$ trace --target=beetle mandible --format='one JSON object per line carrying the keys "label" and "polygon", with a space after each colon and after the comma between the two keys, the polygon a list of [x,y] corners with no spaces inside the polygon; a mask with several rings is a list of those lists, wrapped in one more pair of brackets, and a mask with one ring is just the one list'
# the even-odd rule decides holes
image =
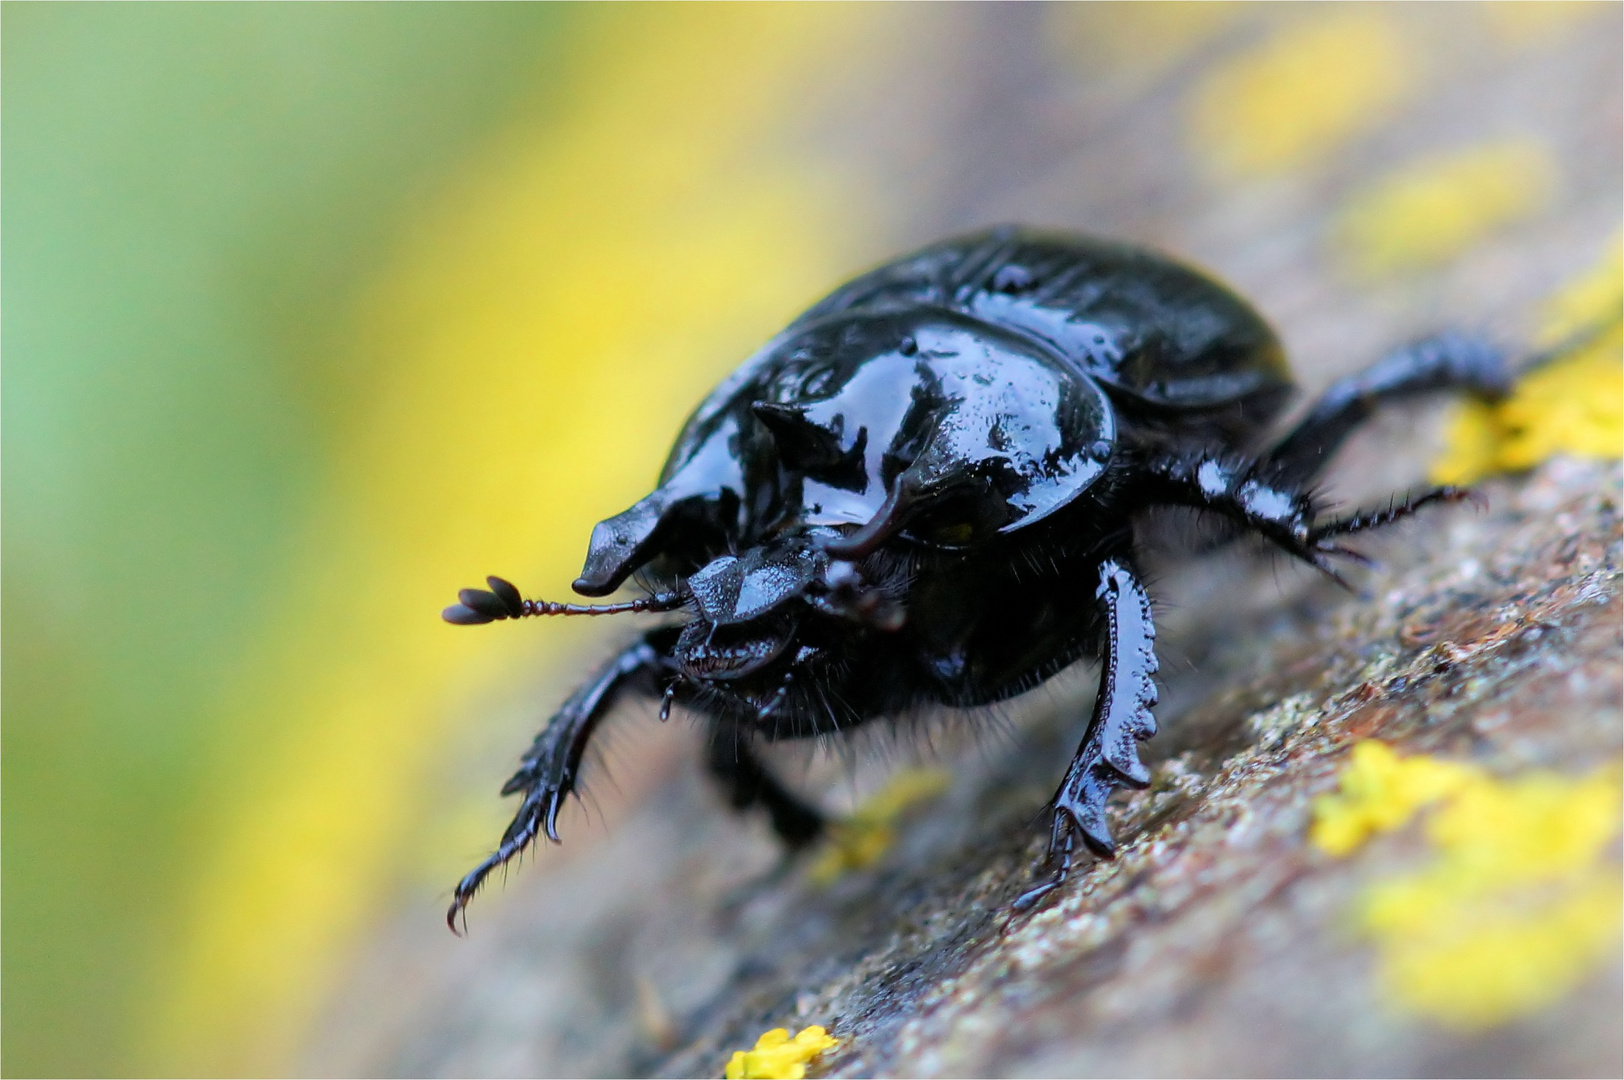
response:
{"label": "beetle mandible", "polygon": [[943,241],[856,278],[811,308],[713,390],[686,421],[652,494],[594,528],[576,593],[604,598],[636,574],[648,595],[620,603],[585,605],[526,600],[502,578],[463,592],[442,617],[460,625],[537,615],[654,612],[678,617],[640,635],[563,703],[502,790],[523,799],[497,850],[459,883],[447,918],[451,926],[486,877],[543,835],[556,842],[559,806],[576,791],[584,751],[598,724],[622,694],[640,694],[695,711],[708,726],[707,764],[737,809],[760,809],[786,844],[802,848],[824,832],[825,815],[782,783],[756,755],[756,742],[833,734],[924,706],[977,707],[1025,692],[1085,657],[1101,660],[1100,688],[1077,750],[1051,802],[1048,860],[1055,872],[1016,902],[1024,908],[1062,882],[1079,845],[1105,856],[1114,850],[1106,803],[1114,789],[1149,783],[1136,743],[1155,734],[1156,660],[1152,604],[1135,563],[1134,518],[1148,508],[1169,504],[1208,512],[1335,577],[1332,558],[1364,559],[1341,541],[1464,492],[1438,487],[1376,511],[1330,517],[1310,485],[1347,436],[1383,402],[1454,387],[1489,399],[1507,392],[1511,372],[1498,349],[1454,334],[1420,341],[1333,385],[1289,432],[1271,441],[1270,430],[1294,389],[1277,336],[1247,302],[1205,275],[1149,250],[1098,239],[1006,227]]}

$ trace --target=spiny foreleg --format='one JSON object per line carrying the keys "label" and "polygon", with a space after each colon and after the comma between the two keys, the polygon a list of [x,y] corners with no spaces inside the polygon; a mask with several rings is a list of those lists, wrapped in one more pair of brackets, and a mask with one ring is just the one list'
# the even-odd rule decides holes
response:
{"label": "spiny foreleg", "polygon": [[456,933],[456,920],[488,876],[518,856],[540,833],[558,843],[557,817],[565,799],[576,792],[584,753],[598,725],[610,709],[617,695],[638,679],[653,677],[659,666],[659,653],[646,639],[627,648],[571,695],[535,740],[518,770],[502,788],[502,794],[522,794],[524,799],[495,852],[459,881],[447,917],[448,926]]}
{"label": "spiny foreleg", "polygon": [[1025,911],[1066,880],[1077,839],[1101,855],[1111,855],[1116,849],[1107,821],[1106,801],[1117,787],[1145,788],[1151,776],[1139,757],[1137,743],[1154,735],[1158,728],[1151,710],[1157,701],[1155,635],[1150,600],[1139,578],[1123,563],[1109,559],[1102,563],[1096,596],[1107,626],[1100,687],[1084,737],[1052,802],[1052,827],[1047,863],[1055,867],[1052,877],[1018,897],[1014,908]]}

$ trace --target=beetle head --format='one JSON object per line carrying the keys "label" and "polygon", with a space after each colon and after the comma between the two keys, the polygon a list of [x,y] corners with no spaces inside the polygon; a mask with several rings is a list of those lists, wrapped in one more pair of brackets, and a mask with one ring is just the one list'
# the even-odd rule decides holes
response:
{"label": "beetle head", "polygon": [[830,530],[807,530],[735,554],[716,558],[684,582],[687,603],[695,617],[684,627],[674,656],[686,676],[708,682],[741,680],[776,664],[792,646],[797,646],[789,663],[804,663],[817,647],[808,641],[818,637],[818,624],[850,623],[884,631],[898,630],[904,621],[897,581],[870,581],[857,566],[829,558],[824,545],[836,535]]}

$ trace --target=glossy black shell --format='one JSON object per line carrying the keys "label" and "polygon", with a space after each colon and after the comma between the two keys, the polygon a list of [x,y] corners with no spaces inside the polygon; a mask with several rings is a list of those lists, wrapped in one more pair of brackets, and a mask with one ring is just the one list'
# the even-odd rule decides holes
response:
{"label": "glossy black shell", "polygon": [[1024,334],[1048,347],[1083,374],[1144,403],[1177,409],[1208,409],[1290,384],[1283,353],[1271,328],[1249,304],[1207,275],[1144,248],[1088,237],[1005,228],[939,243],[853,280],[817,304],[793,324],[789,332],[842,311],[903,307],[938,307],[962,312],[984,324]]}
{"label": "glossy black shell", "polygon": [[822,736],[934,706],[980,706],[1021,694],[1084,657],[1101,660],[1100,689],[1082,739],[1051,804],[1049,856],[1056,875],[1015,902],[1028,907],[1060,885],[1079,843],[1102,855],[1114,850],[1107,804],[1113,790],[1150,783],[1137,744],[1157,731],[1154,605],[1137,566],[1136,532],[1146,511],[1190,508],[1335,576],[1332,560],[1361,558],[1344,540],[1465,493],[1446,487],[1338,518],[1315,501],[1312,482],[1347,436],[1382,403],[1451,388],[1494,400],[1510,386],[1511,368],[1492,344],[1450,334],[1415,342],[1331,386],[1283,438],[1267,436],[1292,387],[1276,337],[1248,304],[1205,275],[1143,249],[1080,237],[1001,229],[940,243],[853,280],[813,307],[715,389],[689,418],[651,495],[595,527],[577,592],[601,597],[636,573],[648,595],[616,604],[578,606],[526,600],[503,579],[461,594],[444,618],[465,625],[544,614],[668,613],[673,620],[649,629],[582,685],[552,718],[504,790],[525,796],[497,851],[458,884],[452,921],[484,879],[542,833],[555,840],[559,804],[574,791],[585,745],[619,692],[639,693],[702,716],[709,730],[707,765],[737,809],[762,808],[785,843],[804,847],[824,831],[826,817],[774,777],[751,743]]}
{"label": "glossy black shell", "polygon": [[598,525],[577,591],[604,596],[655,555],[669,573],[692,572],[711,553],[748,545],[791,525],[871,526],[868,542],[897,531],[913,543],[944,549],[973,547],[1038,523],[1079,496],[1103,475],[1129,421],[1151,436],[1159,424],[1177,423],[1182,437],[1207,428],[1214,443],[1245,444],[1277,412],[1291,386],[1281,347],[1265,321],[1238,296],[1202,273],[1143,249],[1095,239],[1006,228],[941,242],[855,279],[812,307],[711,392],[688,419],[662,471],[659,489],[627,512]]}

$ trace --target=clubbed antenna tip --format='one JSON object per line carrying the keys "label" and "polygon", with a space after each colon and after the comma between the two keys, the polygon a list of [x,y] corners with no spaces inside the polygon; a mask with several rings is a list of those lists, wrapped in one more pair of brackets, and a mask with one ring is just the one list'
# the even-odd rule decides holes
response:
{"label": "clubbed antenna tip", "polygon": [[683,605],[682,595],[678,592],[664,593],[615,604],[583,605],[523,599],[517,588],[504,579],[491,575],[486,579],[490,589],[460,589],[457,603],[442,610],[442,617],[446,622],[458,625],[478,625],[496,621],[537,616],[568,615],[611,615],[615,614],[671,611]]}

